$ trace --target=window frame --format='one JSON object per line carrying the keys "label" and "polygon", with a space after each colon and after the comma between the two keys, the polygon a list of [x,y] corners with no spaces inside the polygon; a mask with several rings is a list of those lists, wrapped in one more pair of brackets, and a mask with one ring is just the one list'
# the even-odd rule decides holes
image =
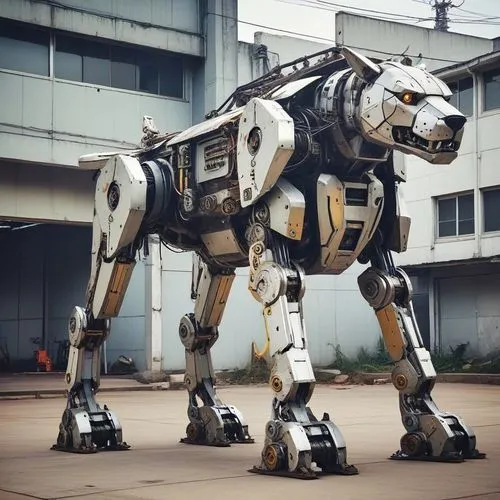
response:
{"label": "window frame", "polygon": [[500,112],[500,103],[498,107],[486,108],[486,86],[485,75],[492,72],[497,71],[500,77],[500,67],[491,67],[480,72],[481,99],[481,110],[482,114],[489,115],[495,114]]}
{"label": "window frame", "polygon": [[52,35],[51,30],[35,24],[22,22],[12,19],[4,18],[0,18],[0,28],[4,27],[6,28],[7,33],[11,30],[15,30],[16,32],[23,31],[30,33],[36,37],[34,38],[46,36],[46,45],[41,43],[33,42],[33,37],[30,41],[26,38],[19,38],[7,36],[2,36],[3,32],[0,30],[0,37],[19,42],[33,44],[42,47],[47,50],[45,65],[46,73],[27,71],[20,69],[11,68],[0,66],[0,70],[13,73],[27,75],[31,75],[36,78],[51,79],[51,67],[50,63],[51,59],[52,41]]}
{"label": "window frame", "polygon": [[[474,80],[472,76],[465,76],[446,82],[448,86],[452,92],[455,97],[456,95],[457,103],[456,108],[465,116],[470,118],[474,116],[474,105],[475,107],[474,99],[474,95],[475,91],[474,86]],[[470,114],[465,112],[461,109],[460,100],[460,83],[466,80],[470,80],[471,84],[471,89],[472,93],[471,98],[471,107]],[[452,86],[456,87],[457,91],[456,93],[452,91]]]}
{"label": "window frame", "polygon": [[[474,236],[476,233],[476,227],[477,215],[475,209],[475,196],[474,191],[469,190],[464,192],[435,197],[435,239],[438,241],[443,241],[455,239],[469,238]],[[455,200],[455,214],[454,218],[455,228],[455,234],[451,235],[443,236],[440,235],[440,222],[447,222],[445,221],[440,221],[439,218],[440,211],[439,206],[440,201],[448,200],[453,199]],[[459,214],[459,198],[466,196],[472,196],[473,217],[468,219],[460,219]],[[473,232],[460,234],[459,230],[460,226],[460,222],[473,220]]]}
{"label": "window frame", "polygon": [[[95,38],[82,35],[9,19],[2,19],[6,26],[15,30],[18,26],[30,32],[34,31],[41,32],[47,36],[46,55],[46,61],[47,73],[44,74],[19,70],[0,66],[0,72],[27,75],[31,77],[57,81],[67,82],[77,85],[96,87],[109,89],[114,91],[138,94],[142,96],[161,98],[185,102],[189,101],[188,83],[189,67],[185,58],[182,54],[126,43]],[[56,76],[57,66],[57,46],[59,37],[73,41],[75,46],[80,45],[81,49],[73,54],[82,60],[81,79],[72,79]],[[106,83],[93,83],[89,81],[85,81],[84,60],[86,56],[84,47],[85,43],[100,45],[108,54],[107,62],[109,66],[109,77]],[[129,51],[134,62],[135,76],[134,86],[113,86],[113,63],[116,62],[113,57],[114,50],[118,53],[122,49]],[[157,75],[155,92],[140,89],[140,61],[143,57],[154,62]],[[176,80],[170,85],[162,84],[166,66],[176,76]],[[60,50],[59,54],[72,54],[74,53]],[[170,94],[161,90],[174,90]],[[121,80],[117,73],[116,81]]]}
{"label": "window frame", "polygon": [[481,188],[481,199],[482,221],[482,226],[481,231],[483,235],[494,235],[500,232],[500,226],[498,229],[486,230],[486,216],[485,203],[484,194],[488,192],[498,191],[500,197],[500,185],[496,185],[494,186],[490,186],[486,188]]}

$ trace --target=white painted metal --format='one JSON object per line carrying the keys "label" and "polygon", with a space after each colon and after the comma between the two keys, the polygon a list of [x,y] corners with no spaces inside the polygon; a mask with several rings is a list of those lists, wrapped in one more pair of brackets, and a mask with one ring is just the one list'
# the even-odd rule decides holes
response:
{"label": "white painted metal", "polygon": [[[237,163],[239,182],[241,205],[245,207],[253,203],[269,191],[276,182],[294,151],[294,126],[291,118],[277,102],[254,98],[246,106],[240,118],[237,146]],[[250,133],[254,130],[261,138],[258,146],[254,152],[249,146]]]}

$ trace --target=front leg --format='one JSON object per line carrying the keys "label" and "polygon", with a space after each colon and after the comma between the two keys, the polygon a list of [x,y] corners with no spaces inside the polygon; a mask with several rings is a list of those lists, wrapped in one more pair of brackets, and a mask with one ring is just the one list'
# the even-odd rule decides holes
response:
{"label": "front leg", "polygon": [[476,448],[476,437],[473,430],[456,414],[441,411],[430,396],[436,380],[436,373],[429,353],[423,343],[414,314],[411,299],[412,290],[409,279],[402,269],[393,267],[390,253],[379,248],[372,259],[372,266],[359,276],[358,281],[362,295],[375,310],[389,355],[395,363],[392,375],[392,381],[399,393],[399,403],[403,425],[407,432],[401,437],[400,448],[391,458],[396,459],[447,461],[461,461],[474,458],[485,458],[484,454],[478,452]]}
{"label": "front leg", "polygon": [[181,320],[179,328],[179,336],[185,348],[186,363],[185,384],[189,394],[188,405],[188,416],[190,421],[186,430],[187,436],[180,441],[189,444],[198,444],[216,446],[228,446],[232,443],[254,443],[248,432],[248,427],[241,412],[231,405],[224,405],[216,393],[215,378],[211,358],[211,349],[218,337],[218,329],[234,278],[234,269],[212,269],[195,253],[193,257],[192,288],[192,296],[195,300],[195,312],[184,316]]}
{"label": "front leg", "polygon": [[263,242],[257,242],[250,248],[250,289],[254,297],[263,304],[266,327],[269,336],[272,365],[270,384],[273,394],[271,419],[266,425],[261,464],[253,468],[251,472],[308,479],[318,478],[318,472],[349,475],[357,474],[357,468],[347,464],[346,445],[342,434],[326,413],[318,420],[307,405],[312,395],[315,384],[315,379],[307,348],[307,342],[302,310],[302,298],[305,290],[304,275],[301,269],[291,262],[281,261],[287,253],[285,247],[267,250]]}

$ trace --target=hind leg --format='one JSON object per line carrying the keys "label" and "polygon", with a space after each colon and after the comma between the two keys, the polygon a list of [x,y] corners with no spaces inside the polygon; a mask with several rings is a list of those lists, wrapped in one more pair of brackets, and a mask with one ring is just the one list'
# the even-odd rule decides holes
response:
{"label": "hind leg", "polygon": [[218,330],[234,278],[234,269],[216,269],[208,266],[196,253],[193,260],[192,285],[192,297],[195,301],[195,314],[187,314],[181,320],[179,328],[179,336],[185,348],[186,365],[185,382],[188,393],[188,413],[189,423],[186,430],[187,436],[180,441],[185,443],[218,446],[228,446],[232,443],[249,443],[254,442],[248,432],[248,427],[241,412],[231,405],[224,404],[217,395],[211,357],[211,349],[218,338]]}

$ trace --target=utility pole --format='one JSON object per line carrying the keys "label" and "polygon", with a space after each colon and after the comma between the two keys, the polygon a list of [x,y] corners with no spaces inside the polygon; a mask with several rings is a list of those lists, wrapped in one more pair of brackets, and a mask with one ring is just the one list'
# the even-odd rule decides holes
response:
{"label": "utility pole", "polygon": [[448,31],[448,11],[453,5],[451,0],[434,0],[432,7],[436,11],[435,18],[435,24],[434,29],[441,31]]}
{"label": "utility pole", "polygon": [[435,24],[434,29],[445,32],[449,29],[448,22],[449,22],[448,13],[449,9],[455,7],[459,7],[464,4],[464,0],[458,5],[453,4],[452,0],[435,0],[431,0],[430,4],[436,12],[435,17]]}

